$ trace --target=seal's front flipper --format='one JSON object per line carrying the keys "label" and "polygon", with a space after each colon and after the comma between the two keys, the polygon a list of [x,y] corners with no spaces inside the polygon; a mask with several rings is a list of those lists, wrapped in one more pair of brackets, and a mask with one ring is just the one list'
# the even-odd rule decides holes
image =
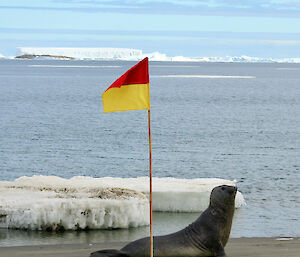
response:
{"label": "seal's front flipper", "polygon": [[227,257],[224,250],[224,247],[223,247],[221,242],[219,241],[215,241],[213,247],[215,249],[214,254],[215,257]]}
{"label": "seal's front flipper", "polygon": [[224,249],[221,245],[220,247],[215,253],[215,257],[227,257],[225,253]]}
{"label": "seal's front flipper", "polygon": [[117,250],[102,250],[95,252],[91,253],[90,257],[128,257],[130,256],[125,253],[121,251]]}

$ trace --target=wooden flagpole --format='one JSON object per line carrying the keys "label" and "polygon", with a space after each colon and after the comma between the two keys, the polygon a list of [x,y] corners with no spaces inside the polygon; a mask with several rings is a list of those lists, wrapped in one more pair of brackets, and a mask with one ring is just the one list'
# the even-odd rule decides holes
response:
{"label": "wooden flagpole", "polygon": [[149,193],[150,213],[150,257],[153,257],[153,234],[152,217],[152,154],[151,137],[151,128],[150,113],[150,109],[148,109],[148,118],[149,136],[149,170],[150,188]]}

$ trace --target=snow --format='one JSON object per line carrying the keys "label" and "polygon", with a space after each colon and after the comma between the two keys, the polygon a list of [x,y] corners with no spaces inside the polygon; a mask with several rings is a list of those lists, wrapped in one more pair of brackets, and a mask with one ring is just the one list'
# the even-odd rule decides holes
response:
{"label": "snow", "polygon": [[[62,228],[72,230],[89,228],[91,229],[125,228],[149,225],[149,206],[148,202],[149,186],[149,177],[129,178],[110,178],[74,177],[70,179],[66,179],[54,176],[34,176],[32,177],[21,177],[12,182],[0,181],[0,228],[11,228],[35,230],[58,229]],[[154,177],[153,182],[153,211],[172,212],[200,212],[207,208],[211,190],[216,186],[224,184],[235,185],[234,181],[213,178],[205,179],[190,179],[158,178]],[[242,195],[239,191],[236,198],[236,208],[240,208],[245,202]]]}

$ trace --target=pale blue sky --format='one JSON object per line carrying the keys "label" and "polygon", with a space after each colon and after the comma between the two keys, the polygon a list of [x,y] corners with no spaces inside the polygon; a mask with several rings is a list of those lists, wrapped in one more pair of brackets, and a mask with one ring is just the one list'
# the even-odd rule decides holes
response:
{"label": "pale blue sky", "polygon": [[157,51],[164,53],[170,56],[180,55],[189,56],[211,56],[244,55],[263,57],[300,57],[300,1],[292,0],[189,0],[158,0],[154,1],[142,0],[42,0],[0,0],[0,53],[7,55],[15,55],[15,48],[19,46],[80,47],[125,47],[142,49],[145,53]]}

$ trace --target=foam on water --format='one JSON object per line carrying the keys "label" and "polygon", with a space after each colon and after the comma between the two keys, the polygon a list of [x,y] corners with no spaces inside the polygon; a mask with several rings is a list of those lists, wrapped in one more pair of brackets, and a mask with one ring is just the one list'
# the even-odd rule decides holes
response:
{"label": "foam on water", "polygon": [[[35,176],[31,177],[21,177],[12,182],[6,181],[0,182],[0,228],[14,228],[35,230],[80,229],[100,229],[137,227],[149,224],[148,185],[149,181],[148,177],[130,178],[109,178],[75,177],[68,179],[52,176]],[[153,211],[183,212],[201,212],[208,206],[210,191],[216,186],[223,184],[234,185],[236,182],[220,179],[186,179],[164,178],[153,178]],[[236,199],[237,208],[245,204],[242,194],[238,192]]]}

